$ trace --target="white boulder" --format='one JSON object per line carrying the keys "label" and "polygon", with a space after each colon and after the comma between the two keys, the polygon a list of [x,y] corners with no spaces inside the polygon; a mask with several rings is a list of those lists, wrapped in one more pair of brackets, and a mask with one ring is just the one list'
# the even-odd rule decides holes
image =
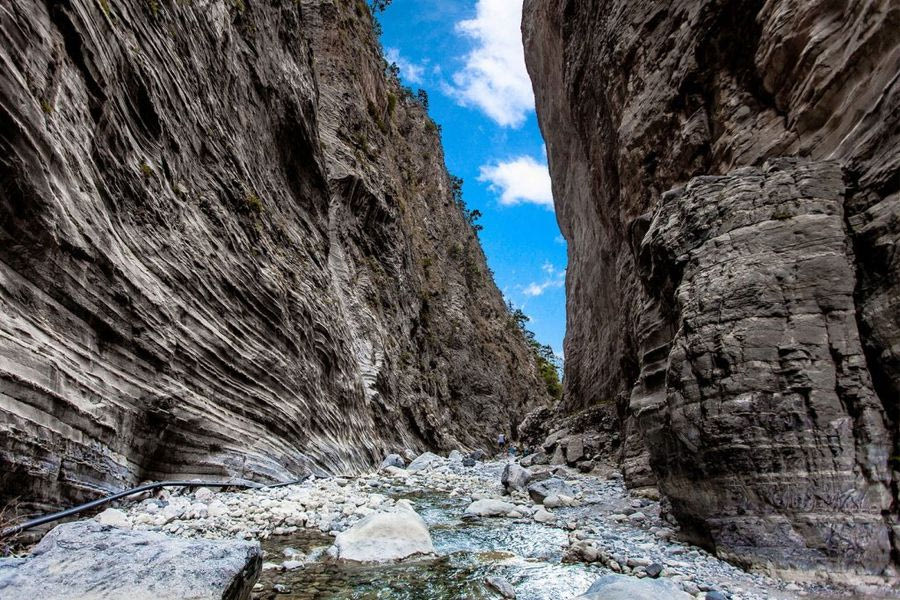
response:
{"label": "white boulder", "polygon": [[472,502],[466,509],[464,514],[485,517],[509,516],[512,513],[517,513],[517,508],[514,504],[497,499],[483,499]]}
{"label": "white boulder", "polygon": [[124,511],[114,508],[108,508],[94,517],[96,521],[102,525],[111,526],[128,529],[132,529],[132,523]]}
{"label": "white boulder", "polygon": [[408,465],[407,470],[414,473],[419,471],[431,469],[443,463],[444,459],[437,455],[430,452],[425,452],[419,456]]}
{"label": "white boulder", "polygon": [[345,531],[338,534],[335,540],[335,555],[341,559],[362,562],[383,562],[399,560],[418,554],[430,554],[435,552],[428,527],[419,515],[402,503],[398,503],[396,508],[388,512],[380,512],[364,518]]}

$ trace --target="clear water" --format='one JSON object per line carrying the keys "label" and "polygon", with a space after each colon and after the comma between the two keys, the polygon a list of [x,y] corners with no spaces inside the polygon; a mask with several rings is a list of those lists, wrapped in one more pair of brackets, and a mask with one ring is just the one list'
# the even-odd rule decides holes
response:
{"label": "clear water", "polygon": [[[274,585],[279,584],[289,587],[291,592],[277,594],[278,599],[435,600],[498,598],[483,584],[486,576],[504,577],[513,585],[520,600],[567,599],[584,592],[602,572],[600,568],[581,564],[568,564],[561,561],[566,538],[565,531],[531,522],[516,522],[511,519],[460,520],[468,501],[439,495],[407,494],[396,496],[409,498],[430,528],[438,558],[412,560],[394,564],[366,565],[322,558],[301,568],[286,572],[265,570],[260,580],[265,589],[254,597],[261,598],[273,597]],[[289,546],[307,554],[331,545],[332,537],[304,531],[295,535],[269,539],[262,544],[270,562],[282,562],[282,550]]]}

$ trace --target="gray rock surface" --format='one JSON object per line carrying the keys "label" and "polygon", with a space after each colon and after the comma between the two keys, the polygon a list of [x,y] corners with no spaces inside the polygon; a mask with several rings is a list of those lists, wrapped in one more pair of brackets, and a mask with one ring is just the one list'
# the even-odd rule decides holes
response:
{"label": "gray rock surface", "polygon": [[415,472],[423,470],[427,470],[436,466],[444,463],[446,459],[431,452],[426,452],[415,458],[415,460],[411,461],[407,468],[408,472]]}
{"label": "gray rock surface", "polygon": [[[884,410],[873,389],[856,325],[853,262],[846,242],[841,171],[836,164],[779,159],[758,168],[737,169],[726,176],[695,178],[683,189],[668,193],[641,244],[640,267],[650,301],[641,315],[641,376],[630,401],[643,427],[660,485],[683,522],[704,522],[703,530],[723,553],[759,564],[782,560],[813,565],[829,555],[841,566],[869,565],[880,570],[890,562],[891,542],[882,514],[891,512],[892,498],[888,455],[891,445]],[[838,535],[823,538],[819,528],[822,523]]]}
{"label": "gray rock surface", "polygon": [[501,474],[501,483],[506,491],[509,492],[514,490],[525,491],[531,476],[530,471],[516,463],[507,463]]}
{"label": "gray rock surface", "polygon": [[742,564],[791,570],[852,571],[865,575],[892,574],[898,536],[890,534],[898,521],[895,476],[888,461],[897,454],[900,387],[900,255],[893,251],[900,234],[900,76],[900,6],[888,0],[854,3],[817,1],[636,3],[621,0],[525,0],[523,29],[527,64],[534,82],[539,121],[546,138],[558,218],[569,250],[564,414],[603,402],[616,406],[623,437],[618,461],[630,486],[648,485],[648,464],[686,534]]}
{"label": "gray rock surface", "polygon": [[515,590],[508,580],[495,576],[490,576],[484,579],[488,587],[496,591],[503,598],[515,600],[516,596]]}
{"label": "gray rock surface", "polygon": [[384,469],[388,467],[394,467],[402,469],[406,466],[406,462],[404,460],[400,455],[396,454],[390,454],[385,457],[380,466],[380,469]]}
{"label": "gray rock surface", "polygon": [[488,444],[497,432],[520,420],[530,405],[546,400],[530,351],[509,322],[502,296],[490,278],[478,240],[453,196],[437,130],[420,105],[387,76],[365,3],[330,0],[275,2],[122,0],[78,2],[15,1],[0,9],[0,354],[0,496],[41,505],[67,505],[148,479],[209,477],[288,481],[307,471],[355,471],[378,464],[387,448],[450,449]]}
{"label": "gray rock surface", "polygon": [[26,559],[0,559],[0,598],[43,598],[57,600],[119,600],[126,598],[133,600],[243,600],[248,598],[261,569],[261,551],[257,542],[231,541],[189,540],[171,537],[155,532],[140,532],[105,526],[93,521],[78,521],[57,526],[44,537]]}
{"label": "gray rock surface", "polygon": [[542,503],[548,497],[554,495],[564,495],[573,498],[576,494],[576,490],[560,478],[552,477],[547,479],[533,483],[527,487],[527,491],[531,499],[537,503]]}
{"label": "gray rock surface", "polygon": [[592,584],[585,594],[579,596],[574,600],[690,600],[694,597],[679,589],[675,584],[665,580],[641,579],[624,575],[609,574],[602,577]]}

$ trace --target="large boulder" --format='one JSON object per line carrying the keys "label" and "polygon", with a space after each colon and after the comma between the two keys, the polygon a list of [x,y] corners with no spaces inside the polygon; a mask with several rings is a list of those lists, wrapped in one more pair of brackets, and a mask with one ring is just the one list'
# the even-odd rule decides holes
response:
{"label": "large boulder", "polygon": [[535,503],[543,503],[546,498],[553,495],[573,497],[576,495],[576,490],[564,481],[556,477],[552,477],[548,479],[534,483],[528,486],[527,490],[530,497]]}
{"label": "large boulder", "polygon": [[623,575],[611,574],[602,577],[594,582],[586,592],[572,600],[693,600],[693,597],[680,589],[672,582],[662,579],[641,579]]}
{"label": "large boulder", "polygon": [[553,449],[560,440],[568,434],[568,429],[562,429],[553,432],[547,437],[542,445],[543,449],[548,452]]}
{"label": "large boulder", "polygon": [[465,515],[484,517],[501,517],[508,516],[512,513],[517,512],[517,508],[514,504],[498,499],[481,499],[470,504],[465,511]]}
{"label": "large boulder", "polygon": [[406,462],[400,455],[396,454],[388,454],[380,466],[378,470],[382,470],[388,467],[394,467],[402,469],[406,466]]}
{"label": "large boulder", "polygon": [[383,469],[384,473],[392,477],[400,479],[404,479],[410,476],[412,474],[405,469],[400,468],[392,466],[388,466]]}
{"label": "large boulder", "polygon": [[537,466],[529,469],[531,476],[529,481],[530,485],[536,482],[545,480],[555,476],[552,469],[548,467],[544,466]]}
{"label": "large boulder", "polygon": [[567,464],[574,466],[576,463],[584,458],[585,454],[584,442],[582,436],[572,436],[567,439],[565,446],[566,460]]}
{"label": "large boulder", "polygon": [[562,465],[566,464],[566,454],[564,449],[562,445],[558,445],[555,450],[550,460],[550,464],[555,465]]}
{"label": "large boulder", "polygon": [[335,540],[336,556],[341,559],[362,562],[384,562],[404,559],[413,555],[435,553],[428,526],[416,512],[401,502],[391,511],[372,514],[361,520],[347,530],[338,534]]}
{"label": "large boulder", "polygon": [[0,560],[0,599],[44,598],[58,600],[92,599],[100,600],[246,600],[261,570],[261,552],[258,542],[230,540],[192,540],[170,537],[159,532],[137,531],[103,525],[93,519],[59,525],[46,535],[27,558]]}
{"label": "large boulder", "polygon": [[531,477],[530,471],[515,463],[508,463],[505,467],[501,475],[501,482],[508,494],[513,490],[519,490],[524,492]]}
{"label": "large boulder", "polygon": [[445,459],[431,452],[425,452],[412,461],[407,468],[407,471],[414,472],[431,469],[443,463]]}
{"label": "large boulder", "polygon": [[545,465],[550,463],[550,457],[542,451],[538,451],[524,457],[520,460],[520,464],[524,467],[530,467],[534,465]]}

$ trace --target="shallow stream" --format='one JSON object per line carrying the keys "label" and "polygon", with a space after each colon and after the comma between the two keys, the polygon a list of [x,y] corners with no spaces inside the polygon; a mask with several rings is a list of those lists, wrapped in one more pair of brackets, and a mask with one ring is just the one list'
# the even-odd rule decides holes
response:
{"label": "shallow stream", "polygon": [[[429,526],[438,558],[405,561],[398,564],[367,565],[333,560],[323,556],[333,537],[303,530],[295,535],[272,538],[263,542],[267,562],[285,561],[284,550],[290,547],[312,558],[305,566],[289,571],[266,569],[260,579],[263,588],[254,598],[304,599],[415,600],[487,599],[500,597],[485,586],[484,579],[489,576],[501,576],[514,585],[518,600],[543,600],[553,598],[570,598],[584,592],[604,570],[599,567],[561,562],[567,532],[530,521],[520,522],[505,518],[469,521],[460,519],[469,501],[437,494],[397,494],[395,498],[408,498]],[[283,586],[280,593],[276,592],[276,585]]]}

